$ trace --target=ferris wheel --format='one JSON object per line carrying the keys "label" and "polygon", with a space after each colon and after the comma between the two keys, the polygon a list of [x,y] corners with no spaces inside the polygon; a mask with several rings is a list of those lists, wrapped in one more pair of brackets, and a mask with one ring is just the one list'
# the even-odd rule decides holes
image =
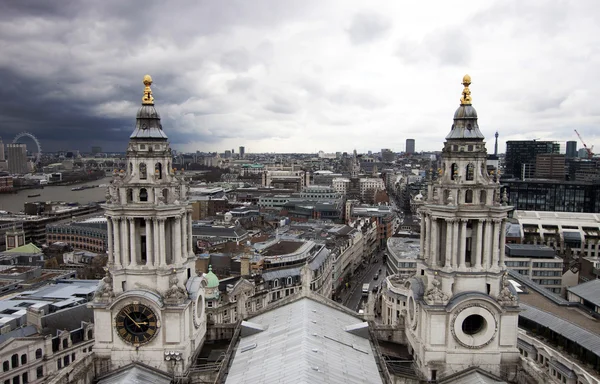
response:
{"label": "ferris wheel", "polygon": [[17,144],[18,140],[24,137],[28,137],[34,141],[37,147],[36,159],[35,162],[36,164],[41,162],[41,156],[42,154],[41,145],[38,139],[32,134],[28,132],[20,132],[13,140],[13,144]]}

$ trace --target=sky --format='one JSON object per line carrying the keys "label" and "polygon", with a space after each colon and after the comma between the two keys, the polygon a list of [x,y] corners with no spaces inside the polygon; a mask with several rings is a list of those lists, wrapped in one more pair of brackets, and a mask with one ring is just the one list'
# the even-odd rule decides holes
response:
{"label": "sky", "polygon": [[384,148],[404,152],[406,138],[416,139],[416,151],[440,151],[461,96],[463,74],[472,76],[471,93],[489,153],[493,152],[494,132],[499,131],[499,152],[505,152],[505,140],[557,140],[564,149],[567,140],[577,140],[576,128],[589,146],[599,143],[600,101],[600,2],[596,0],[399,1],[311,0],[146,1],[30,0],[0,2],[0,135],[6,144],[22,131],[36,135],[44,150],[91,150],[91,146],[100,146],[106,151],[124,151],[135,124],[135,116],[143,94],[142,76],[150,73],[155,104],[173,148],[185,152],[225,150],[245,146],[247,153],[268,152],[377,152]]}

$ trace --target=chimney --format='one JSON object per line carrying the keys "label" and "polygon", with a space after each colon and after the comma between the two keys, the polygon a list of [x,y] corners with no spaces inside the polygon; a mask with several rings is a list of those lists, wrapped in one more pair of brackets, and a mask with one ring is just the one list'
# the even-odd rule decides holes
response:
{"label": "chimney", "polygon": [[240,257],[241,262],[240,271],[241,276],[249,276],[250,274],[250,266],[249,262],[250,258],[248,255],[245,254]]}

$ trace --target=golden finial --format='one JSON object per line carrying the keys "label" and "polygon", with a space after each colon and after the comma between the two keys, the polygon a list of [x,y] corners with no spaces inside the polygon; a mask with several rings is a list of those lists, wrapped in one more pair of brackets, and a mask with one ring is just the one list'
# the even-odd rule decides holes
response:
{"label": "golden finial", "polygon": [[463,81],[462,83],[464,87],[462,94],[461,101],[461,105],[471,105],[472,101],[471,94],[469,87],[471,83],[471,77],[467,74],[463,77]]}
{"label": "golden finial", "polygon": [[142,99],[142,104],[150,105],[154,105],[154,100],[152,95],[152,91],[150,87],[152,83],[152,79],[150,75],[145,75],[143,79],[143,82],[145,86],[144,93],[144,95]]}

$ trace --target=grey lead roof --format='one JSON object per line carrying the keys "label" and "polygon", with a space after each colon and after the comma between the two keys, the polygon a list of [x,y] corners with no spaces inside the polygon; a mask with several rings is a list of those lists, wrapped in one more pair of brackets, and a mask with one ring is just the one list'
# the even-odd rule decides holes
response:
{"label": "grey lead roof", "polygon": [[170,384],[171,380],[168,376],[159,374],[157,371],[149,369],[139,365],[133,365],[119,372],[114,373],[109,376],[98,381],[98,384]]}
{"label": "grey lead roof", "polygon": [[590,332],[566,320],[564,320],[554,315],[523,303],[521,303],[520,307],[525,310],[519,314],[519,316],[548,328],[554,332],[579,345],[599,357],[600,357],[600,336]]}
{"label": "grey lead roof", "polygon": [[138,111],[136,119],[136,127],[133,133],[131,134],[130,139],[157,139],[166,140],[167,136],[162,129],[162,125],[160,120],[160,116],[153,105],[142,105]]}
{"label": "grey lead roof", "polygon": [[572,293],[600,307],[600,280],[596,279],[571,287],[567,288],[567,291]]}
{"label": "grey lead roof", "polygon": [[358,318],[309,298],[304,297],[289,304],[274,309],[250,319],[251,322],[264,327],[263,331],[241,338],[226,380],[226,384],[261,383],[342,383],[346,384],[369,383],[376,384],[382,382],[369,340],[345,331],[345,327],[362,322]]}

